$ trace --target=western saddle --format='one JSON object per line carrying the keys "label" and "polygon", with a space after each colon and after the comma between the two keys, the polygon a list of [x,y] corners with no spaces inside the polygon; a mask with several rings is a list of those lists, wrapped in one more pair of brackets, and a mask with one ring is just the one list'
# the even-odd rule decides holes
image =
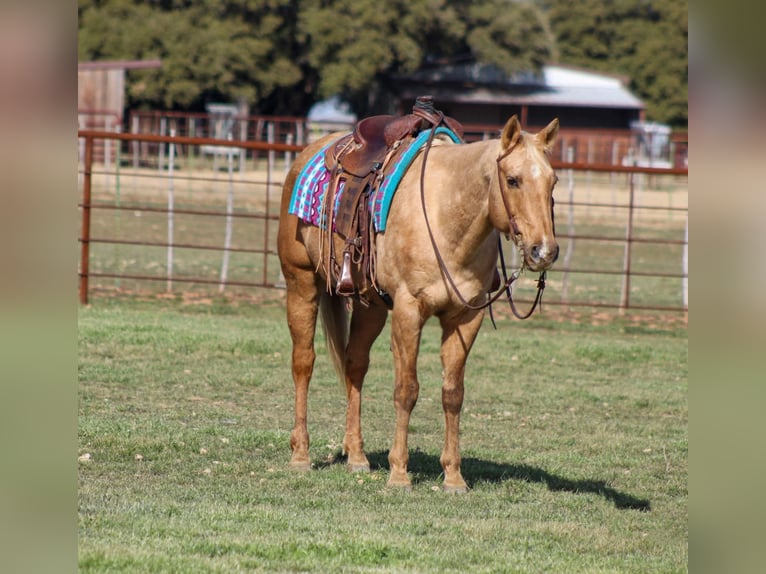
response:
{"label": "western saddle", "polygon": [[[320,247],[327,278],[327,290],[335,293],[345,296],[357,296],[362,303],[369,304],[365,294],[370,286],[374,287],[383,300],[390,305],[390,298],[376,285],[375,268],[374,229],[371,220],[372,214],[368,206],[370,195],[378,190],[388,172],[421,131],[444,125],[462,139],[464,130],[459,122],[434,108],[432,96],[417,97],[411,113],[403,116],[379,115],[361,119],[352,131],[327,148],[324,159],[331,178],[322,206],[322,221],[335,222],[335,230],[345,241],[341,262],[337,260],[332,236],[333,226],[328,224],[322,236]],[[343,190],[336,212],[332,213],[341,181]]]}

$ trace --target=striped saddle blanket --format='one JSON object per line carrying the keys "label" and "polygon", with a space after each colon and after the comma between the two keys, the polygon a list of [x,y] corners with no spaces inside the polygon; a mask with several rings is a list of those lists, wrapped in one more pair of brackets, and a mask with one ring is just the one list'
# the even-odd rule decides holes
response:
{"label": "striped saddle blanket", "polygon": [[[318,152],[308,161],[299,174],[293,189],[288,212],[297,216],[303,221],[323,229],[327,229],[327,222],[322,220],[322,202],[330,184],[331,174],[325,163],[325,155],[328,147],[336,143],[332,142]],[[386,172],[380,185],[370,193],[368,200],[368,208],[372,216],[375,232],[385,232],[389,208],[398,185],[415,158],[425,145],[432,130],[428,129],[420,132],[409,147]],[[462,141],[458,135],[446,127],[438,126],[433,138],[447,138],[458,144]],[[342,197],[345,182],[342,176],[339,182],[332,213],[336,213]],[[333,221],[333,230],[335,230],[335,221]]]}

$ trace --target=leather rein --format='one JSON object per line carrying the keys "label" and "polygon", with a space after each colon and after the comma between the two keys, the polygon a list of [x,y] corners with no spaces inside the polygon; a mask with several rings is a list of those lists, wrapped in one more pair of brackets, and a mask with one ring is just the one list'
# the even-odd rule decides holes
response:
{"label": "leather rein", "polygon": [[[425,171],[428,156],[436,129],[438,124],[433,124],[430,134],[425,147],[420,176],[420,188],[421,204],[430,241],[440,268],[451,288],[461,303],[467,308],[473,310],[481,310],[489,307],[491,319],[494,325],[491,306],[496,301],[505,293],[512,312],[517,318],[523,320],[529,318],[539,305],[541,309],[542,295],[545,288],[546,271],[541,272],[537,281],[537,292],[534,300],[529,310],[525,313],[520,312],[513,301],[511,284],[519,278],[521,270],[513,271],[509,277],[507,273],[501,239],[498,235],[498,248],[504,283],[494,295],[487,294],[487,301],[479,305],[475,305],[466,300],[457,287],[438,248],[427,214],[424,189]],[[515,238],[520,234],[514,218],[502,189],[500,162],[512,151],[510,149],[497,157],[498,184],[505,209],[510,221],[511,229]],[[443,118],[443,113],[436,111],[440,118],[439,124]]]}

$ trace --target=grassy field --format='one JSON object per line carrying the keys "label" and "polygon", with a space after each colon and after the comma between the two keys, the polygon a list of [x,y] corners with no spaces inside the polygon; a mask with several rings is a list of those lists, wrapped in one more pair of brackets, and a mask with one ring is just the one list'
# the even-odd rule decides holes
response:
{"label": "grassy field", "polygon": [[413,492],[386,489],[387,453],[393,435],[392,372],[388,329],[376,342],[363,405],[363,426],[372,473],[348,474],[340,457],[345,401],[320,339],[309,408],[314,471],[303,474],[288,471],[293,392],[289,366],[290,346],[281,301],[183,300],[179,298],[100,298],[79,312],[79,565],[82,572],[416,572],[620,573],[687,572],[688,373],[686,327],[657,317],[639,322],[617,316],[572,320],[550,308],[523,324],[500,313],[497,330],[485,324],[468,364],[461,442],[469,494],[454,496],[441,493],[439,456],[443,434],[437,325],[427,325],[420,359],[421,396],[412,419],[410,439]]}

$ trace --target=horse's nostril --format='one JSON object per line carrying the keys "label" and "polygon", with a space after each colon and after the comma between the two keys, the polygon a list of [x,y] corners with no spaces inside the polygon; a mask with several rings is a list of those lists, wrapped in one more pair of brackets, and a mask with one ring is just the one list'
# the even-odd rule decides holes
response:
{"label": "horse's nostril", "polygon": [[537,244],[530,246],[529,251],[530,260],[537,262],[544,260],[548,260],[552,262],[557,259],[559,252],[559,248],[558,244],[554,244],[551,248],[546,242],[541,244]]}

